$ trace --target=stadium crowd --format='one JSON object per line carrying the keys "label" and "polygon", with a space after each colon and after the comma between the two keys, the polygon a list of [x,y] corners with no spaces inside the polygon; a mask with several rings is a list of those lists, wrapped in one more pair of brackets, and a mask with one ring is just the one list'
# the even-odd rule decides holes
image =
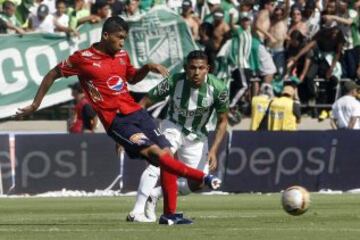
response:
{"label": "stadium crowd", "polygon": [[14,0],[0,0],[0,33],[11,34],[24,34],[28,32],[63,32],[74,37],[78,36],[77,28],[84,23],[96,23],[104,20],[110,16],[120,16],[126,19],[134,18],[148,11],[154,6],[165,5],[179,13],[187,24],[198,46],[206,52],[210,60],[211,72],[230,83],[230,118],[235,124],[240,118],[239,112],[249,112],[252,97],[259,94],[261,84],[269,84],[275,95],[280,96],[285,85],[289,84],[296,88],[294,99],[306,106],[317,104],[323,108],[302,109],[321,120],[330,116],[330,106],[339,96],[340,80],[357,82],[360,77],[360,22],[359,18],[360,0],[210,0]]}

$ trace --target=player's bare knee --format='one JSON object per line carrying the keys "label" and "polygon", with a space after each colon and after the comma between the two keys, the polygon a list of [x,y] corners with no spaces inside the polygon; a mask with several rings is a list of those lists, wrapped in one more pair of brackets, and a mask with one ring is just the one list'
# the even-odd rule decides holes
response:
{"label": "player's bare knee", "polygon": [[154,144],[142,150],[141,149],[141,154],[146,157],[150,164],[155,165],[153,166],[158,166],[160,165],[159,160],[160,156],[161,156],[164,154],[172,153],[170,151],[170,149],[166,148],[167,149],[162,149],[158,146]]}

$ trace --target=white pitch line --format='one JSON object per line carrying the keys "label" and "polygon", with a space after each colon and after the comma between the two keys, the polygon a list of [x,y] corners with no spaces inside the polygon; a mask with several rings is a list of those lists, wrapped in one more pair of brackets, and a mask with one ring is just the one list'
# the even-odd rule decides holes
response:
{"label": "white pitch line", "polygon": [[[130,228],[123,229],[119,228],[115,229],[60,229],[56,227],[48,229],[28,229],[30,230],[11,228],[0,228],[0,232],[150,232],[166,230],[168,228],[148,229],[141,229],[137,228],[129,229]],[[293,231],[316,232],[337,232],[335,233],[342,232],[360,232],[360,229],[354,228],[336,228],[338,229],[330,228],[269,228],[265,228],[255,227],[253,228],[223,228],[222,231],[252,231],[256,232],[261,231],[267,231],[280,232]],[[194,228],[193,226],[189,226],[193,232],[195,230],[203,231],[205,228]]]}

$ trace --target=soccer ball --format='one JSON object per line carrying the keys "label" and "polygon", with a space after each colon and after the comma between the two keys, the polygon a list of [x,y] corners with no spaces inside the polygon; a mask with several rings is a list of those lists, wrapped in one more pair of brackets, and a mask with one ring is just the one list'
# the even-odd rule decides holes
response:
{"label": "soccer ball", "polygon": [[287,188],[282,194],[282,204],[283,208],[288,214],[296,216],[300,215],[304,213],[308,210],[310,203],[310,195],[308,191],[304,188],[300,186],[294,186]]}

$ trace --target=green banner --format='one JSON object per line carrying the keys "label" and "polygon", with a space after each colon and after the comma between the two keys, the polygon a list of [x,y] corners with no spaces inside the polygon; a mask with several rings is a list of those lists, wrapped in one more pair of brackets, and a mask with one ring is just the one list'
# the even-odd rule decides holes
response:
{"label": "green banner", "polygon": [[[79,29],[80,37],[70,39],[63,35],[35,33],[27,34],[21,37],[16,35],[0,35],[0,119],[14,115],[17,109],[31,103],[41,81],[46,73],[59,62],[67,58],[70,54],[79,49],[83,49],[100,40],[101,34],[101,24],[94,25],[86,24]],[[128,51],[135,67],[139,67],[149,62],[164,64],[172,72],[181,71],[184,57],[196,47],[188,27],[181,17],[171,10],[161,7],[157,7],[136,19],[128,20],[130,26],[129,35],[124,48]],[[67,79],[63,78],[56,81],[42,103],[41,108],[50,106],[72,99],[68,85],[76,81],[76,76]],[[130,86],[131,90],[142,92],[147,91],[161,80],[160,75],[150,74],[148,78],[134,86]]]}

